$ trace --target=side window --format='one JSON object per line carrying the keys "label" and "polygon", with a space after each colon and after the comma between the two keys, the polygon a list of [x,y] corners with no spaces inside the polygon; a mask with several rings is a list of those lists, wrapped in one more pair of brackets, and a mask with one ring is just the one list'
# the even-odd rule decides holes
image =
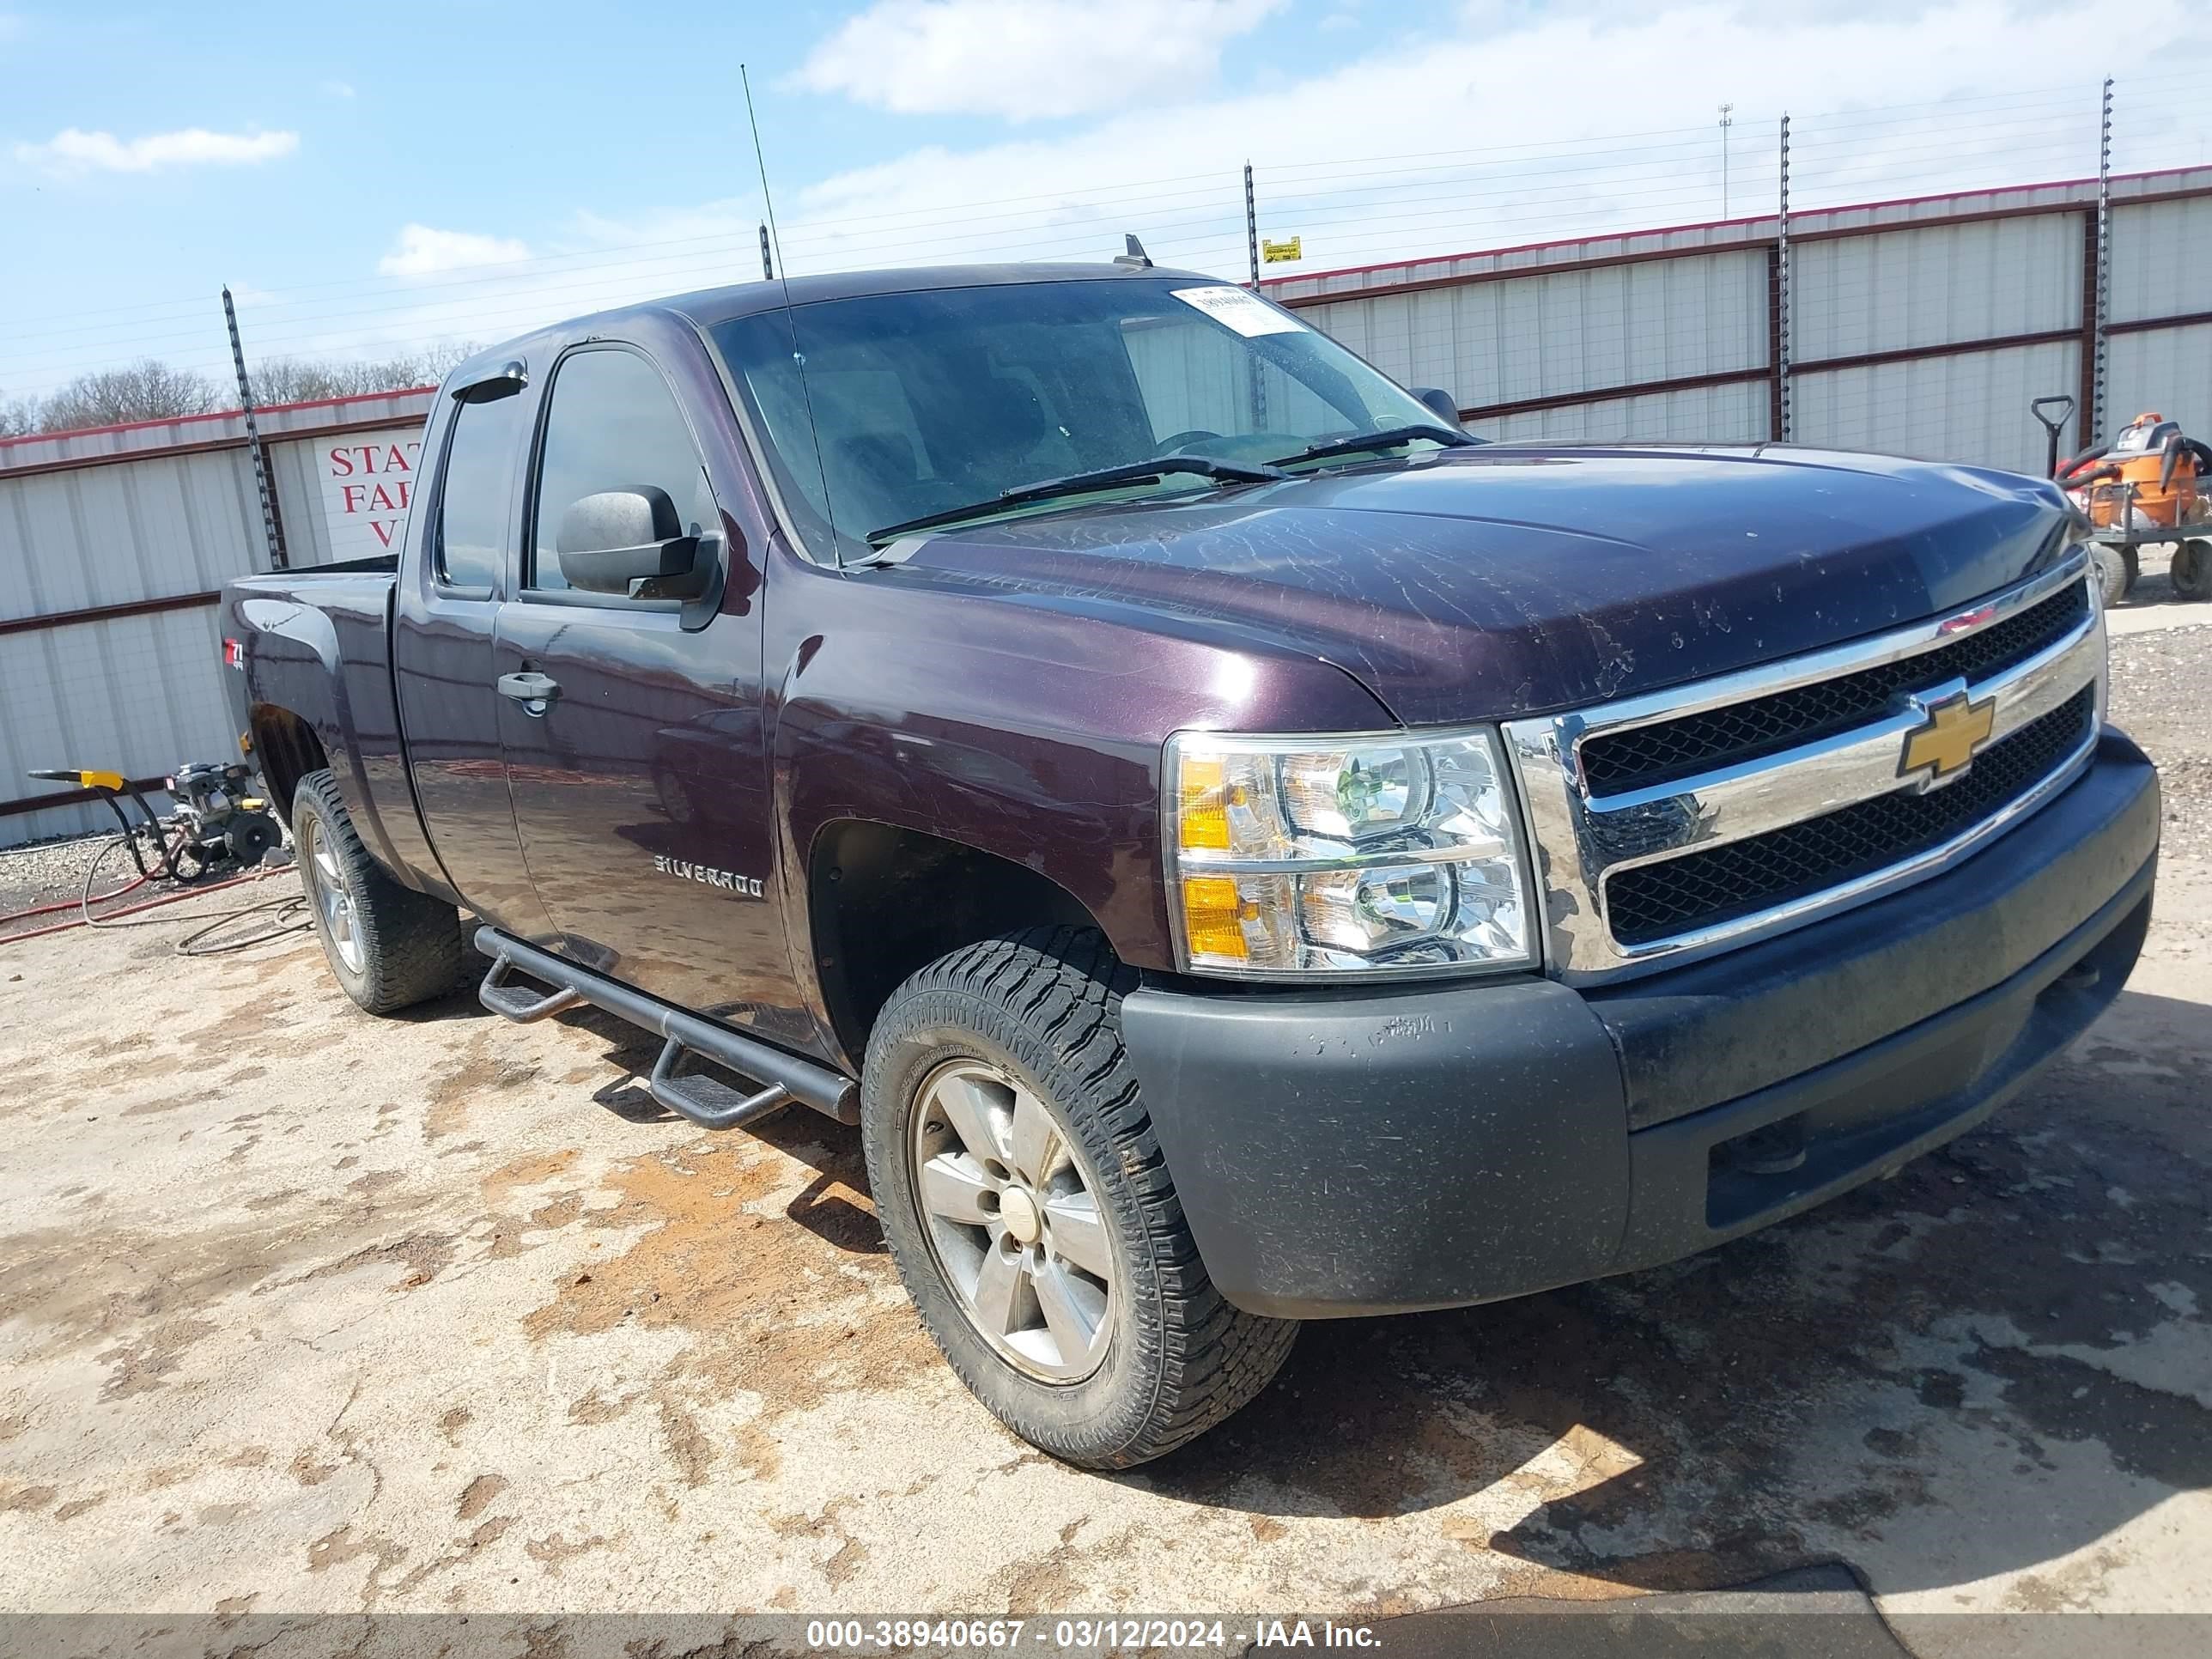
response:
{"label": "side window", "polygon": [[568,507],[586,496],[612,489],[651,487],[665,491],[689,533],[708,533],[716,526],[717,511],[699,453],[670,389],[653,365],[635,353],[619,349],[592,349],[572,354],[559,364],[552,386],[536,489],[532,555],[524,586],[540,592],[567,589],[556,550],[561,522]]}
{"label": "side window", "polygon": [[461,404],[457,410],[445,461],[435,538],[436,572],[440,582],[452,587],[497,590],[505,563],[512,484],[517,462],[522,398],[511,396],[491,402]]}

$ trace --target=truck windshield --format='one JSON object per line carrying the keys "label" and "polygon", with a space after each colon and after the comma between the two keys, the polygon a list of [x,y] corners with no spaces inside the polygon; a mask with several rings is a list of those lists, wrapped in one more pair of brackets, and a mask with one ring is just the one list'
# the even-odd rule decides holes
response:
{"label": "truck windshield", "polygon": [[[784,500],[817,557],[865,558],[871,532],[989,503],[1006,491],[1170,455],[1196,456],[1254,469],[1339,440],[1414,427],[1435,432],[1437,444],[1466,441],[1414,398],[1337,343],[1243,289],[1187,276],[1038,282],[917,291],[820,301],[734,319],[709,330],[763,436]],[[1221,477],[1178,471],[1133,480],[1126,494],[1165,494],[1219,489]],[[1052,510],[1068,502],[1050,498],[1006,505],[1008,513]]]}

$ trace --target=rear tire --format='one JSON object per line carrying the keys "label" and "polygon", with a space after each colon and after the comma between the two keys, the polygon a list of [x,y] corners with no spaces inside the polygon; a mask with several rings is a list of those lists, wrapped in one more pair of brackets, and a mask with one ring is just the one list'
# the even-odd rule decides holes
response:
{"label": "rear tire", "polygon": [[369,856],[353,827],[331,771],[325,768],[302,777],[295,791],[292,823],[299,866],[313,926],[334,976],[356,1003],[370,1013],[386,1014],[451,992],[463,981],[468,950],[455,907],[401,885]]}
{"label": "rear tire", "polygon": [[[1297,1324],[1241,1312],[1220,1297],[1201,1264],[1121,1041],[1120,1002],[1136,980],[1094,930],[1038,928],[956,951],[918,972],[894,993],[873,1026],[862,1079],[862,1135],[872,1192],[900,1274],[927,1331],[969,1388],[1012,1432],[1065,1462],[1094,1469],[1124,1469],[1166,1454],[1231,1416],[1266,1387],[1292,1347]],[[974,1208],[965,1221],[946,1202],[947,1178],[967,1179]]]}
{"label": "rear tire", "polygon": [[2185,540],[2176,547],[2170,568],[2170,577],[2177,594],[2186,600],[2201,601],[2212,598],[2212,540],[2200,539]]}

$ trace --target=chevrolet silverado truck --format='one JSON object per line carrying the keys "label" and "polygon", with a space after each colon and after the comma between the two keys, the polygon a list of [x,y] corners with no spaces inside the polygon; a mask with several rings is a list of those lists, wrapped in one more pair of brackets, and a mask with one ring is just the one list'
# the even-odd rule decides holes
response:
{"label": "chevrolet silverado truck", "polygon": [[1765,445],[1530,447],[1472,440],[1442,392],[1410,392],[1285,309],[1220,281],[1133,263],[890,271],[729,287],[548,327],[464,363],[437,396],[403,549],[388,561],[237,580],[222,614],[247,742],[289,823],[330,970],[363,1009],[389,1013],[480,975],[483,1003],[516,1021],[595,1004],[665,1040],[646,1087],[669,1112],[720,1129],[799,1104],[858,1127],[875,1209],[921,1322],[975,1395],[1018,1435],[1079,1466],[1127,1468],[1184,1443],[1256,1395],[1309,1319],[1462,1307],[1671,1261],[1802,1211],[1960,1134],[2088,1027],[2128,977],[2149,922],[2160,818],[2154,769],[2105,719],[2106,641],[2080,523],[2051,483],[1987,470]]}

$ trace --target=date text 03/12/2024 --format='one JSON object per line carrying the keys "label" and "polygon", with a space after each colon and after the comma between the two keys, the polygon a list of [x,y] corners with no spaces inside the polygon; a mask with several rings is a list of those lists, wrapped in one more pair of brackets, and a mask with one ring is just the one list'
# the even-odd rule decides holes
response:
{"label": "date text 03/12/2024", "polygon": [[1370,1626],[1297,1619],[1262,1619],[1252,1622],[1249,1633],[1243,1620],[1152,1618],[1061,1619],[922,1619],[884,1620],[836,1619],[809,1620],[805,1635],[810,1649],[836,1652],[896,1651],[931,1649],[1017,1651],[1033,1647],[1064,1652],[1090,1652],[1122,1648],[1237,1653],[1250,1648],[1374,1649],[1380,1640]]}

